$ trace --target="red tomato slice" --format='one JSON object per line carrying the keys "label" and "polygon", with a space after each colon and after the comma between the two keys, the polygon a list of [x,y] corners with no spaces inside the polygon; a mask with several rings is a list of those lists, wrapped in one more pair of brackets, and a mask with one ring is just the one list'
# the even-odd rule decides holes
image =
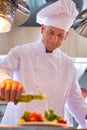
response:
{"label": "red tomato slice", "polygon": [[62,119],[57,122],[60,123],[67,124],[67,121]]}
{"label": "red tomato slice", "polygon": [[41,114],[39,114],[35,112],[33,112],[29,113],[26,117],[26,121],[41,121]]}

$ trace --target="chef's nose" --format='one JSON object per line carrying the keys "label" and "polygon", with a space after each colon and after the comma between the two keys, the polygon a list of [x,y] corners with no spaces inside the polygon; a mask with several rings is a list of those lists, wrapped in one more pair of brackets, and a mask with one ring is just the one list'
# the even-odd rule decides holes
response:
{"label": "chef's nose", "polygon": [[55,41],[58,41],[58,36],[56,35],[54,35],[53,40],[53,41],[57,42]]}

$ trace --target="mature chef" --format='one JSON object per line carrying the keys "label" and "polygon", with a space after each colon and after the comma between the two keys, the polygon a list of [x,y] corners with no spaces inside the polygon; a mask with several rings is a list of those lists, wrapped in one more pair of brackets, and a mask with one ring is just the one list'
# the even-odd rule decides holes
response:
{"label": "mature chef", "polygon": [[9,102],[6,109],[4,116],[1,123],[2,124],[16,125],[18,120],[21,116],[25,110],[39,112],[43,114],[45,109],[45,102],[43,101],[33,101],[29,103],[19,103],[16,105],[9,101],[14,101],[14,99],[19,97],[25,89],[25,92],[30,93],[32,92],[36,94],[37,93],[42,93],[46,94],[47,98],[48,104],[49,109],[54,109],[56,113],[61,115],[64,119],[64,109],[66,102],[68,106],[70,111],[81,126],[85,127],[85,116],[87,113],[87,105],[81,95],[81,91],[78,82],[76,71],[72,62],[69,57],[65,54],[58,48],[63,42],[66,38],[68,34],[69,30],[73,23],[73,22],[78,14],[75,3],[71,0],[60,0],[58,1],[53,3],[39,11],[37,15],[37,22],[42,25],[41,26],[41,32],[42,36],[41,40],[38,41],[34,43],[30,43],[12,48],[5,58],[0,62],[0,96],[5,98],[6,101]]}

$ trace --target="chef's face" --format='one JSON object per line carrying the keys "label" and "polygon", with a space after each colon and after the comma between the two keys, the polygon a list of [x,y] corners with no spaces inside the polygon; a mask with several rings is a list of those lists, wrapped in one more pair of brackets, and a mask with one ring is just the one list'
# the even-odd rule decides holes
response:
{"label": "chef's face", "polygon": [[65,31],[58,28],[54,28],[56,27],[42,25],[41,28],[42,38],[42,42],[43,42],[45,46],[47,51],[50,52],[51,52],[55,49],[59,47],[63,42],[65,40],[68,33],[68,32]]}

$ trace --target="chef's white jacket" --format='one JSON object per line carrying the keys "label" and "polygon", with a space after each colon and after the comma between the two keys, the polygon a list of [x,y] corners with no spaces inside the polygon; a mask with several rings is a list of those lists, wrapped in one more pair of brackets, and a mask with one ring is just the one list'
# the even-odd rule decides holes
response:
{"label": "chef's white jacket", "polygon": [[[0,82],[5,79],[13,78],[21,82],[24,86],[27,93],[31,93],[31,92],[35,94],[44,93],[47,97],[48,104],[48,108],[51,109],[55,110],[56,113],[60,115],[64,118],[64,107],[67,102],[69,108],[71,112],[79,123],[80,125],[85,126],[85,122],[84,120],[87,113],[87,105],[81,95],[80,87],[79,86],[76,71],[74,66],[70,58],[59,49],[55,49],[52,53],[46,53],[44,44],[40,41],[36,43],[30,43],[12,48],[9,53],[6,57],[1,63],[0,61]],[[8,103],[4,116],[1,123],[2,124],[16,125],[18,121],[18,120],[22,115],[25,110],[31,111],[35,111],[43,114],[46,109],[45,101],[43,99],[42,101],[38,100],[39,101],[32,101],[28,103],[17,103],[19,104],[15,105],[12,103]]]}

